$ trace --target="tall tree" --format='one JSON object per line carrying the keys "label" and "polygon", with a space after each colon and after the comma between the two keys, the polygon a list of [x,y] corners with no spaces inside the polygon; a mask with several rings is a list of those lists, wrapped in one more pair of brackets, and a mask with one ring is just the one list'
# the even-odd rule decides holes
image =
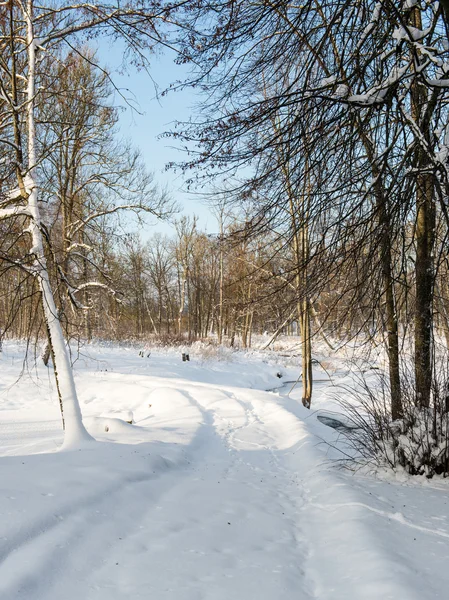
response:
{"label": "tall tree", "polygon": [[[64,445],[71,446],[89,438],[82,422],[68,351],[63,334],[50,279],[45,244],[48,237],[48,228],[39,199],[39,193],[42,182],[41,169],[44,156],[39,153],[37,125],[37,114],[41,89],[39,85],[41,69],[46,58],[57,56],[63,43],[75,44],[81,35],[108,32],[111,36],[124,39],[129,51],[133,52],[140,62],[145,61],[144,49],[160,39],[156,25],[168,17],[172,6],[149,2],[144,3],[131,1],[122,6],[121,2],[72,4],[66,1],[58,3],[37,3],[33,0],[18,2],[11,0],[5,4],[7,16],[0,21],[4,32],[2,39],[3,49],[0,78],[4,111],[9,115],[10,130],[2,132],[2,146],[9,146],[13,158],[16,187],[11,186],[6,192],[0,206],[0,221],[23,217],[28,223],[26,229],[31,239],[28,255],[33,257],[31,265],[21,260],[21,267],[26,269],[36,277],[42,294],[42,303],[46,324],[54,355],[54,367],[58,391],[64,412],[65,426]],[[12,171],[8,180],[12,181]]]}

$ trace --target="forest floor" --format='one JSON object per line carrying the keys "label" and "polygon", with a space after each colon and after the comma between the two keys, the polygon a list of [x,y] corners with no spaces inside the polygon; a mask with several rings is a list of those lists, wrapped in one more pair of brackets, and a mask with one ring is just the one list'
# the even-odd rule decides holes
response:
{"label": "forest floor", "polygon": [[[99,442],[77,451],[57,452],[63,438],[55,391],[49,371],[23,362],[23,347],[9,343],[0,354],[0,600],[8,600],[230,600],[431,600],[447,598],[449,583],[449,487],[444,480],[426,480],[378,472],[374,474],[353,473],[339,468],[337,446],[342,442],[339,434],[317,418],[336,409],[332,401],[334,383],[349,380],[343,361],[332,360],[332,374],[317,367],[313,412],[302,408],[299,388],[287,395],[299,373],[295,353],[190,351],[190,362],[182,362],[180,350],[152,350],[150,356],[140,357],[137,349],[89,345],[81,350],[75,365],[77,386],[86,427]],[[125,423],[131,410],[134,424]]]}

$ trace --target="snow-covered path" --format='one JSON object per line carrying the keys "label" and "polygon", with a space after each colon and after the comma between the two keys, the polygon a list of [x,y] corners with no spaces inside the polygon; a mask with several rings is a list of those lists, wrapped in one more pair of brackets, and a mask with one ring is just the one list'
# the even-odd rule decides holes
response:
{"label": "snow-covered path", "polygon": [[[291,473],[280,470],[271,447],[258,447],[256,451],[239,452],[236,447],[252,428],[251,437],[257,437],[252,416],[246,405],[222,392],[214,392],[210,401],[211,391],[197,390],[191,387],[186,395],[202,416],[199,444],[191,461],[182,474],[172,475],[163,492],[153,499],[151,481],[140,485],[141,513],[134,526],[122,534],[122,539],[110,547],[99,570],[90,575],[91,597],[101,599],[106,586],[109,591],[108,598],[158,598],[194,600],[239,598],[282,599],[291,598],[293,589],[298,600],[305,600],[314,597],[313,586],[302,567],[307,557],[308,548],[297,526],[297,514],[302,502],[300,487]],[[264,436],[263,426],[256,422],[259,438]],[[85,589],[82,583],[78,597],[85,595]]]}
{"label": "snow-covered path", "polygon": [[[43,398],[28,403],[20,396],[27,393],[22,383],[3,394],[7,399],[0,424],[0,518],[0,600],[122,600],[126,599],[185,600],[356,600],[445,598],[444,592],[420,585],[421,575],[402,547],[390,547],[392,538],[377,535],[376,528],[388,522],[393,534],[404,532],[406,522],[400,513],[382,509],[388,502],[378,489],[370,505],[366,500],[367,486],[357,493],[350,481],[327,463],[313,428],[325,427],[308,419],[309,414],[293,400],[245,386],[274,387],[276,368],[253,364],[246,374],[240,365],[221,365],[214,370],[203,366],[177,364],[169,357],[154,357],[150,364],[120,358],[109,357],[107,367],[80,369],[78,385],[88,430],[102,442],[80,452],[50,452],[61,440],[57,406]],[[436,536],[440,546],[435,565],[444,564],[449,550],[447,523],[442,517],[438,529],[421,528],[433,544]],[[133,410],[135,427],[110,416],[111,411]]]}
{"label": "snow-covered path", "polygon": [[[109,480],[103,492],[90,493],[53,519],[38,519],[37,530],[20,544],[14,542],[14,549],[0,568],[0,588],[4,598],[23,597],[39,599],[80,598],[93,599],[158,598],[191,600],[236,598],[285,599],[295,596],[299,600],[315,597],[314,585],[305,568],[309,550],[299,526],[298,514],[303,504],[303,490],[298,476],[285,467],[277,453],[279,443],[251,406],[232,392],[187,385],[181,390],[163,388],[158,395],[177,400],[182,412],[198,424],[191,443],[179,456],[172,457],[175,464],[182,457],[180,468],[157,470],[161,463],[150,462],[148,475],[126,475],[114,486]],[[143,449],[123,446],[123,454],[140,454]],[[101,455],[94,451],[91,468]]]}

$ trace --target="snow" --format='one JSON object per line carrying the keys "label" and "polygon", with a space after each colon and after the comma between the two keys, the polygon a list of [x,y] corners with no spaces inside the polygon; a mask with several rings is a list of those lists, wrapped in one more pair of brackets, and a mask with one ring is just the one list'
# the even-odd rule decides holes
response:
{"label": "snow", "polygon": [[407,40],[411,39],[415,42],[421,40],[425,37],[431,32],[432,28],[428,28],[424,30],[419,29],[414,27],[408,24],[407,27],[400,27],[394,30],[392,37],[399,41],[404,39]]}
{"label": "snow", "polygon": [[[58,452],[62,441],[61,422],[56,395],[48,370],[40,366],[23,369],[23,348],[6,342],[0,355],[0,553],[0,599],[64,600],[135,600],[153,598],[160,600],[310,600],[446,599],[449,579],[446,566],[449,556],[448,488],[445,481],[430,482],[391,474],[353,474],[337,468],[338,451],[324,442],[339,445],[339,433],[321,423],[316,416],[332,409],[332,384],[325,372],[316,367],[315,411],[308,411],[300,404],[300,389],[287,394],[298,375],[297,359],[271,352],[235,353],[224,360],[206,359],[200,351],[190,350],[190,362],[182,363],[180,350],[152,351],[149,358],[139,356],[138,349],[91,346],[84,348],[75,364],[76,381],[85,427],[98,442],[77,450]],[[333,380],[344,381],[348,373],[335,362]]]}
{"label": "snow", "polygon": [[337,80],[337,77],[334,75],[331,76],[326,78],[321,79],[320,86],[324,87],[327,86],[333,85]]}
{"label": "snow", "polygon": [[[30,194],[35,185],[34,181],[29,175],[25,175],[23,179],[23,183],[26,194]],[[6,197],[10,200],[22,199],[22,193],[20,188],[16,188],[6,193]]]}

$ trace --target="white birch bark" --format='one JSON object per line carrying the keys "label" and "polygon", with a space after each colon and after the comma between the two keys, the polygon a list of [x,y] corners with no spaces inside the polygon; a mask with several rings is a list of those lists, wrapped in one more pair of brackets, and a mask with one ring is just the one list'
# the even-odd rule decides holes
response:
{"label": "white birch bark", "polygon": [[35,99],[35,69],[36,59],[33,17],[33,0],[27,0],[26,9],[27,46],[28,60],[27,111],[28,145],[28,173],[30,181],[30,193],[27,200],[27,207],[31,217],[29,229],[32,239],[32,247],[31,252],[35,254],[34,273],[38,280],[42,296],[44,315],[48,328],[54,353],[54,368],[57,386],[62,401],[65,426],[63,449],[78,447],[84,442],[93,440],[84,427],[74,381],[73,373],[68,350],[59,320],[49,277],[44,250],[38,201],[36,158]]}

